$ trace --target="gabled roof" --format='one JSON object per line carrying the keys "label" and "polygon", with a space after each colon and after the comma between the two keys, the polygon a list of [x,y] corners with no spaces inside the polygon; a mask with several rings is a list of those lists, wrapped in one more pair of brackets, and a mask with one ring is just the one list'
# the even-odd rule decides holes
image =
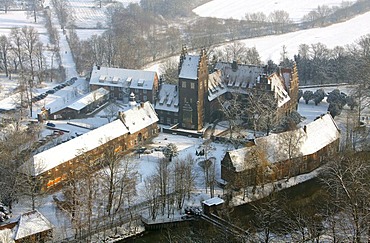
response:
{"label": "gabled roof", "polygon": [[14,229],[14,240],[18,240],[39,233],[50,230],[54,227],[53,226],[39,211],[35,210],[28,212],[21,215],[18,222],[17,226]]}
{"label": "gabled roof", "polygon": [[177,85],[171,84],[160,84],[158,99],[155,105],[155,109],[157,110],[161,110],[173,112],[178,112],[179,110],[179,101]]}
{"label": "gabled roof", "polygon": [[139,70],[125,69],[118,68],[100,67],[94,67],[91,74],[90,81],[90,85],[110,86],[136,89],[153,90],[154,81],[156,76],[156,72],[152,71]]}
{"label": "gabled roof", "polygon": [[[264,73],[264,69],[262,66],[231,63],[221,62],[217,62],[215,65],[215,70],[221,71],[221,78],[226,85],[231,89],[247,88],[251,88],[255,86],[257,79],[260,75]],[[233,69],[233,65],[237,65],[234,67]]]}
{"label": "gabled roof", "polygon": [[123,135],[128,133],[128,130],[124,124],[119,120],[116,120],[112,122],[100,127],[93,130],[82,135],[44,151],[33,156],[32,160],[32,164],[29,168],[23,167],[26,173],[30,173],[30,171],[33,176],[37,176],[49,170],[74,158],[84,152],[92,150],[102,145],[103,144]]}
{"label": "gabled roof", "polygon": [[158,121],[158,118],[150,102],[146,102],[141,105],[125,111],[121,113],[122,120],[118,119],[114,121],[66,142],[34,155],[33,158],[22,166],[22,170],[26,173],[37,176],[53,168],[70,160],[83,153],[94,149],[114,139],[129,133],[134,133]]}
{"label": "gabled roof", "polygon": [[149,102],[145,102],[132,108],[132,109],[127,110],[121,114],[121,120],[124,124],[128,130],[129,133],[132,134],[136,132],[157,122],[158,122],[158,118],[154,109],[151,103]]}
{"label": "gabled roof", "polygon": [[179,78],[186,79],[197,80],[198,78],[198,67],[200,60],[200,56],[198,55],[185,55],[182,64],[179,76]]}
{"label": "gabled roof", "polygon": [[277,74],[278,73],[274,73],[268,77],[268,79],[271,85],[271,91],[274,91],[275,98],[277,98],[278,107],[280,107],[282,106],[289,101],[290,101],[290,97],[286,89],[286,88],[283,77]]}
{"label": "gabled roof", "polygon": [[98,88],[100,89],[95,90],[76,101],[70,105],[69,104],[68,108],[78,111],[82,109],[97,100],[98,100],[104,96],[109,94],[109,91],[103,88]]}
{"label": "gabled roof", "polygon": [[274,163],[304,156],[312,154],[318,151],[337,140],[340,138],[340,131],[330,114],[326,114],[305,126],[296,130],[280,133],[258,138],[255,141],[255,145],[251,147],[247,147],[226,152],[229,154],[231,161],[237,172],[253,167],[253,164],[249,164],[251,153],[256,150],[263,151],[263,156],[258,159],[266,159],[270,163]]}
{"label": "gabled roof", "polygon": [[[215,72],[209,74],[208,81],[208,100],[210,101],[227,92],[234,92],[242,94],[246,94],[260,82],[260,77],[264,74],[265,70],[262,66],[239,64],[234,63],[217,62],[215,65]],[[285,70],[284,77],[276,73],[271,74],[267,79],[268,85],[271,85],[271,91],[273,91],[278,103],[278,107],[280,107],[290,100],[290,98],[286,86],[286,82],[289,82],[290,73]],[[284,80],[288,77],[288,81]]]}

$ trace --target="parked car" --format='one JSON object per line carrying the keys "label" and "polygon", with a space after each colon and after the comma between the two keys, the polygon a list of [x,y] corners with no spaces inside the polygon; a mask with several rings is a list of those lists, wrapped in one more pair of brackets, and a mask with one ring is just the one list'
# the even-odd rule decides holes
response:
{"label": "parked car", "polygon": [[140,153],[141,154],[145,152],[146,151],[146,147],[141,147],[137,149],[136,152],[136,153]]}
{"label": "parked car", "polygon": [[57,126],[53,123],[49,122],[48,122],[47,121],[46,126],[53,127]]}
{"label": "parked car", "polygon": [[56,92],[54,91],[56,90],[52,89],[45,92],[48,94],[54,94]]}

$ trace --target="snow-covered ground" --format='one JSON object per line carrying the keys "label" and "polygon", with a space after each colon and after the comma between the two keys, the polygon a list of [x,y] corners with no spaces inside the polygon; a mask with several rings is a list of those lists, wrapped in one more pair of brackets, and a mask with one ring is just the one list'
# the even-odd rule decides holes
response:
{"label": "snow-covered ground", "polygon": [[[320,41],[325,44],[340,43],[337,45],[344,45],[352,42],[360,36],[360,28],[362,35],[370,32],[370,28],[368,24],[370,17],[370,12],[343,23],[323,28],[313,29],[312,32],[300,31],[293,33],[284,35],[252,39],[247,41],[247,46],[256,46],[264,61],[271,57],[277,58],[280,54],[282,45],[286,45],[291,56],[296,52],[292,51],[302,42],[311,40],[313,44]],[[80,97],[86,90],[86,81],[80,78],[73,86],[67,87],[49,96],[35,104],[35,113],[43,106],[53,108],[59,108],[59,106],[65,105]],[[20,27],[25,25],[38,27],[39,32],[42,40],[45,46],[48,42],[45,30],[42,23],[32,23],[32,19],[28,19],[25,12],[17,11],[6,14],[0,13],[0,34],[8,34],[11,27]],[[195,152],[204,141],[201,139],[191,138],[167,134],[160,134],[153,142],[152,146],[162,146],[170,142],[175,143],[180,150],[179,159],[190,154],[196,159]],[[50,195],[40,199],[37,207],[56,227],[56,231],[65,227],[58,227],[69,224],[67,217],[63,213],[56,209]],[[135,160],[139,163],[139,172],[142,177],[138,186],[138,191],[142,189],[143,185],[143,179],[154,172],[157,161],[163,156],[161,152],[154,152],[151,154],[144,154]],[[78,76],[75,67],[65,36],[59,28],[58,28],[61,39],[61,51],[62,65],[67,69],[67,78]],[[299,112],[308,119],[303,122],[307,123],[311,121],[320,114],[326,113],[327,107],[327,103],[323,102],[316,107],[313,103],[305,104],[302,100],[299,105]],[[200,201],[209,197],[205,192],[204,181],[204,176],[201,168],[197,162],[194,169],[199,173],[196,182],[196,190],[193,198],[187,203],[190,205],[199,205]],[[214,143],[209,157],[216,157],[217,178],[220,178],[220,162],[224,154],[229,148],[222,144]],[[55,121],[57,127],[70,131],[72,133],[63,135],[62,139],[67,139],[70,134],[88,132],[87,129],[79,128],[68,125],[65,121]],[[0,90],[3,97],[9,94],[14,86],[15,81],[0,76],[2,87]],[[27,200],[20,200],[18,204],[14,205],[14,216],[31,208]],[[75,120],[72,122],[79,122],[96,126],[104,124],[108,120],[97,117],[87,120]],[[44,92],[56,84],[46,82],[42,88],[35,90],[36,94]],[[96,30],[83,30],[85,37],[89,35],[88,33],[96,33]],[[48,135],[52,130],[44,130],[43,136]],[[74,3],[85,3],[89,1],[80,1],[74,0]],[[59,232],[60,235],[67,236],[68,232]],[[82,12],[79,21],[85,21]],[[218,189],[215,195],[223,193],[221,189]],[[85,9],[87,15],[93,12],[90,8],[89,12]],[[53,22],[57,24],[56,19],[53,17]],[[97,17],[94,21],[102,20]],[[77,9],[75,14],[80,15]],[[139,2],[137,1],[124,1],[127,2]],[[331,32],[329,28],[335,28]]]}
{"label": "snow-covered ground", "polygon": [[361,37],[370,33],[370,12],[357,16],[345,22],[334,24],[326,27],[303,30],[285,34],[262,37],[242,40],[243,43],[248,47],[255,47],[259,53],[262,61],[266,63],[270,59],[277,63],[280,62],[281,54],[284,45],[286,46],[287,56],[292,59],[295,54],[298,54],[298,48],[300,44],[306,44],[310,45],[312,44],[321,43],[332,49],[336,46],[344,46],[355,43]]}
{"label": "snow-covered ground", "polygon": [[[193,12],[202,17],[213,17],[225,19],[245,19],[245,13],[251,14],[252,13],[263,12],[267,16],[271,13],[277,10],[283,10],[289,13],[289,15],[292,20],[297,22],[301,20],[302,17],[319,6],[326,5],[330,7],[338,7],[342,5],[343,1],[341,0],[271,0],[258,1],[252,0],[230,0],[226,1],[222,0],[213,0],[198,7],[193,10]],[[352,3],[357,0],[349,0],[348,2]]]}

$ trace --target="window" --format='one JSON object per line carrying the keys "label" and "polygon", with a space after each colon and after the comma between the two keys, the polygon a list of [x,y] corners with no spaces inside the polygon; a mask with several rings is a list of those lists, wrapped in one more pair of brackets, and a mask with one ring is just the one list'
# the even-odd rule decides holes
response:
{"label": "window", "polygon": [[145,94],[143,97],[143,101],[147,101],[147,96]]}
{"label": "window", "polygon": [[195,83],[192,82],[191,85],[191,89],[195,89]]}
{"label": "window", "polygon": [[123,94],[121,93],[119,93],[119,98],[122,98],[123,96]]}
{"label": "window", "polygon": [[167,124],[171,124],[171,118],[167,118]]}
{"label": "window", "polygon": [[112,91],[116,90],[115,89],[115,87],[111,86],[110,89]]}
{"label": "window", "polygon": [[189,103],[192,104],[193,102],[192,98],[190,98]]}
{"label": "window", "polygon": [[143,94],[147,94],[147,90],[143,90]]}
{"label": "window", "polygon": [[184,81],[182,81],[182,88],[186,88],[186,82]]}

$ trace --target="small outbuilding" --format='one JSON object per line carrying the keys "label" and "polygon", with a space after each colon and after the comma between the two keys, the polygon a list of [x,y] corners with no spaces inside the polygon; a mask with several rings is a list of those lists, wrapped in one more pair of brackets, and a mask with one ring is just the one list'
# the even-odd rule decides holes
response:
{"label": "small outbuilding", "polygon": [[212,197],[214,198],[211,198],[202,202],[203,210],[204,214],[209,215],[215,213],[221,207],[224,202],[225,201],[221,198],[217,197]]}
{"label": "small outbuilding", "polygon": [[13,242],[17,243],[40,242],[51,242],[53,230],[53,226],[37,209],[32,211],[28,212],[21,215],[15,220],[8,223],[0,226],[0,236],[1,242]]}

